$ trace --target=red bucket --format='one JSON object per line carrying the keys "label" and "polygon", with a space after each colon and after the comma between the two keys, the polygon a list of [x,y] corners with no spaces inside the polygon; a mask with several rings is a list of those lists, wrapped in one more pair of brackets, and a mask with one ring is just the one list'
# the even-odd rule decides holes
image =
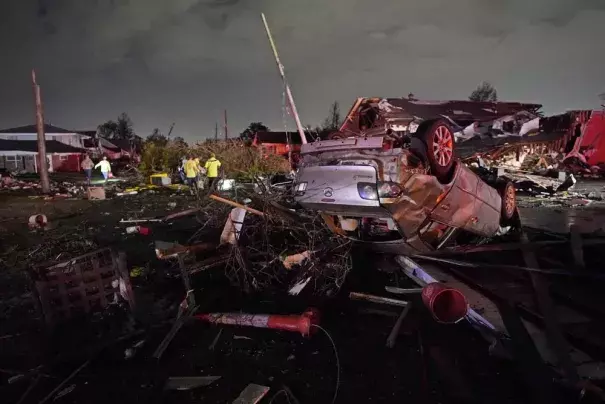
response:
{"label": "red bucket", "polygon": [[438,322],[450,324],[458,322],[465,317],[468,311],[468,303],[464,295],[459,291],[455,289],[447,287],[437,281],[424,287],[422,291],[422,300],[433,316]]}

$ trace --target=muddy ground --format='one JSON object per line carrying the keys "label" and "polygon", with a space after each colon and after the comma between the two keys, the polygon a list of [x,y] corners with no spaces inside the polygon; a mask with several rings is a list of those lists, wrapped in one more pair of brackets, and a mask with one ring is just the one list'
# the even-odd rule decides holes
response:
{"label": "muddy ground", "polygon": [[[340,293],[331,299],[310,296],[290,297],[279,291],[248,295],[229,285],[220,266],[192,277],[199,311],[241,311],[261,313],[298,313],[311,306],[320,309],[322,326],[334,341],[337,352],[335,356],[329,337],[320,332],[306,339],[297,334],[261,329],[225,327],[213,351],[209,349],[220,328],[199,322],[190,322],[180,331],[160,360],[152,359],[152,353],[169,329],[184,292],[175,264],[157,261],[153,247],[153,240],[186,242],[201,225],[193,216],[168,225],[151,225],[151,235],[127,234],[118,222],[123,218],[158,216],[196,206],[196,201],[189,195],[164,192],[147,193],[101,201],[73,200],[44,201],[23,195],[2,195],[0,203],[0,234],[2,257],[0,264],[0,396],[3,403],[18,403],[33,379],[8,384],[9,378],[46,363],[42,374],[23,402],[39,402],[69,374],[88,360],[88,364],[65,386],[67,393],[54,401],[58,403],[199,403],[231,403],[246,385],[254,383],[272,387],[264,402],[289,403],[295,401],[282,393],[272,399],[286,385],[301,403],[331,403],[337,390],[337,402],[515,403],[532,402],[515,366],[509,362],[489,356],[487,344],[465,324],[439,325],[433,321],[417,298],[412,298],[412,307],[394,348],[385,348],[385,342],[398,314],[397,310],[349,301],[347,292],[353,290],[385,295],[383,285],[414,286],[389,270],[381,259],[366,251],[353,250],[354,267]],[[50,332],[45,329],[32,301],[26,269],[34,256],[43,261],[66,257],[70,249],[106,247],[126,252],[129,269],[137,268],[139,275],[133,279],[137,303],[133,322],[119,309],[113,308],[91,322],[84,321]],[[538,209],[528,200],[521,210],[522,216],[543,224],[556,223],[562,228],[569,224],[569,217],[583,217],[587,223],[599,223],[600,205],[584,208],[562,206]],[[167,376],[222,376],[210,386],[187,391],[165,391],[163,387]],[[48,216],[52,229],[42,233],[32,232],[26,226],[27,217],[41,212]],[[125,359],[125,350],[143,339],[144,343],[131,359]],[[116,335],[135,334],[119,342],[114,342]],[[387,313],[367,313],[367,309],[380,309]],[[217,239],[219,233],[211,231],[206,237]],[[563,390],[560,402],[569,402]]]}

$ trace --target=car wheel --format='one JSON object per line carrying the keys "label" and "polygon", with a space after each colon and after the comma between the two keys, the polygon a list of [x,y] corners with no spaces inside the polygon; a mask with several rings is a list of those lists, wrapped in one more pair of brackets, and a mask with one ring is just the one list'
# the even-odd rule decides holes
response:
{"label": "car wheel", "polygon": [[501,213],[501,218],[504,224],[514,219],[517,212],[516,195],[515,187],[512,182],[508,181],[502,181],[498,186],[498,190],[502,200]]}
{"label": "car wheel", "polygon": [[441,182],[447,182],[453,170],[455,157],[454,154],[455,148],[455,144],[453,132],[449,125],[444,120],[438,120],[423,128],[425,129],[418,135],[424,142],[427,148],[427,158],[432,174]]}

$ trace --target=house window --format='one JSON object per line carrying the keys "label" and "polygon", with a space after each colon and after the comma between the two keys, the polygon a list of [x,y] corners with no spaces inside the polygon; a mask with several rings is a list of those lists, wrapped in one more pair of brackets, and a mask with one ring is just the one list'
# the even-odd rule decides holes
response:
{"label": "house window", "polygon": [[5,156],[5,168],[9,170],[14,170],[18,169],[18,164],[19,160],[18,156]]}
{"label": "house window", "polygon": [[60,155],[60,160],[63,161],[67,161],[68,159],[68,155]]}

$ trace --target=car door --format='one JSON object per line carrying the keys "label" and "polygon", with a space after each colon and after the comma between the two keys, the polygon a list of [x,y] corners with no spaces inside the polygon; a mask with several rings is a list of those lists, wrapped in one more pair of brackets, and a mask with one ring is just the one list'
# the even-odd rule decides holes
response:
{"label": "car door", "polygon": [[492,188],[483,181],[465,165],[457,163],[456,172],[452,181],[446,188],[445,192],[436,206],[432,211],[430,217],[435,220],[450,226],[463,229],[479,235],[491,236],[498,230],[500,213],[496,208],[499,197],[496,190]]}

